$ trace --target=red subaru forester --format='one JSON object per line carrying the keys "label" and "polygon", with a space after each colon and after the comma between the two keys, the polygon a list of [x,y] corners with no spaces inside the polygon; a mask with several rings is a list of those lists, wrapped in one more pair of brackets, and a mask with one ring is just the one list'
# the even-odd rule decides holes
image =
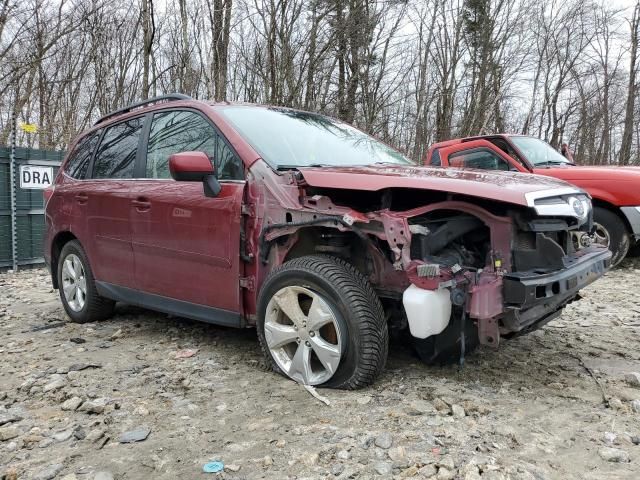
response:
{"label": "red subaru forester", "polygon": [[579,290],[604,274],[610,264],[610,250],[592,243],[593,218],[590,196],[578,188],[548,177],[505,172],[460,171],[415,166],[397,151],[346,124],[324,116],[286,108],[196,101],[177,93],[132,105],[104,117],[74,142],[52,188],[46,191],[46,258],[66,312],[73,321],[84,322],[108,318],[116,300],[215,324],[240,327],[256,326],[261,347],[275,370],[303,384],[353,389],[373,382],[384,366],[387,357],[389,324],[409,332],[419,356],[428,363],[459,360],[479,344],[497,347],[500,340],[527,333],[558,316],[568,303],[577,299]]}

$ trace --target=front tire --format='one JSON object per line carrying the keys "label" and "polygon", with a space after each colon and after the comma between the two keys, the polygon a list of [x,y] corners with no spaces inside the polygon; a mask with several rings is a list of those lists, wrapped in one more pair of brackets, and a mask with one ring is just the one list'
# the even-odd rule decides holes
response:
{"label": "front tire", "polygon": [[612,251],[611,265],[616,266],[621,263],[628,253],[630,246],[630,235],[623,220],[615,213],[605,208],[599,207],[594,207],[594,218],[596,243],[606,246]]}
{"label": "front tire", "polygon": [[371,384],[382,371],[386,362],[388,350],[388,330],[381,302],[366,278],[351,265],[341,259],[318,255],[296,258],[274,269],[265,281],[259,293],[257,331],[261,347],[273,370],[303,384],[342,389],[355,389]]}
{"label": "front tire", "polygon": [[95,280],[86,255],[80,243],[75,239],[65,244],[59,256],[57,270],[59,293],[64,309],[73,323],[84,323],[107,319],[113,314],[115,302],[111,300],[98,295],[95,284]]}

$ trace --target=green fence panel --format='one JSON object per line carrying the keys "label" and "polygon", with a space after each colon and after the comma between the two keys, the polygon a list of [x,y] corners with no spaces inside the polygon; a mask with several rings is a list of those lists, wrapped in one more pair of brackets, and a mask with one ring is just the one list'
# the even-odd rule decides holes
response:
{"label": "green fence panel", "polygon": [[0,267],[11,265],[12,259],[11,215],[10,204],[10,182],[9,178],[10,172],[8,154],[4,157],[4,149],[0,149]]}
{"label": "green fence panel", "polygon": [[[37,189],[20,189],[20,165],[35,165],[51,167],[55,176],[64,157],[64,152],[23,148],[16,148],[15,153],[16,163],[15,167],[16,217],[17,260],[19,265],[36,264],[43,262],[44,217],[44,207],[43,190]],[[12,249],[10,181],[10,147],[0,147],[0,268],[12,266],[13,253]]]}
{"label": "green fence panel", "polygon": [[0,213],[0,267],[11,265],[12,260],[11,241],[11,221],[9,213],[7,215]]}

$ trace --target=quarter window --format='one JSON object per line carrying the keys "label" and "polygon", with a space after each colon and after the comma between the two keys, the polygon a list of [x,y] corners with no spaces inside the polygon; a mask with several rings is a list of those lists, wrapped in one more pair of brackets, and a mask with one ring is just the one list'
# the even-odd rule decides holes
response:
{"label": "quarter window", "polygon": [[105,133],[96,155],[93,174],[93,178],[133,178],[135,162],[140,135],[144,122],[144,117],[138,117],[118,124],[108,128]]}
{"label": "quarter window", "polygon": [[431,165],[436,166],[441,166],[441,162],[440,151],[439,149],[435,149],[432,153],[431,161]]}
{"label": "quarter window", "polygon": [[84,179],[86,175],[88,166],[99,138],[99,132],[95,132],[87,136],[86,136],[79,141],[71,154],[69,159],[66,164],[65,171],[68,175],[76,179]]}
{"label": "quarter window", "polygon": [[148,141],[146,167],[146,178],[170,178],[169,165],[169,158],[172,154],[189,151],[200,151],[206,153],[210,159],[214,159],[218,176],[221,180],[242,179],[243,175],[240,161],[208,121],[198,113],[187,111],[169,111],[154,115]]}

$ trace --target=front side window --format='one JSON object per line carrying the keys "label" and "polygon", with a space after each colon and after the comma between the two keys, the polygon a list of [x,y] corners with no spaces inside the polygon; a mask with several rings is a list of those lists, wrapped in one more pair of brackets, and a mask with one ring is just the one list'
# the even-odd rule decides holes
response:
{"label": "front side window", "polygon": [[144,121],[144,117],[137,117],[109,127],[106,131],[98,149],[94,163],[93,178],[133,178],[136,157],[139,140]]}
{"label": "front side window", "polygon": [[276,107],[227,106],[217,109],[233,126],[238,132],[260,155],[273,168],[295,168],[309,166],[363,166],[382,163],[413,165],[411,161],[392,148],[349,125],[322,115]]}
{"label": "front side window", "polygon": [[65,166],[65,172],[70,176],[76,179],[84,179],[86,175],[89,163],[99,138],[100,132],[94,132],[86,136],[79,141],[71,154]]}
{"label": "front side window", "polygon": [[470,168],[488,170],[509,170],[509,164],[503,159],[489,149],[481,148],[459,152],[449,155],[449,165],[453,167]]}
{"label": "front side window", "polygon": [[208,121],[198,113],[187,111],[169,111],[155,114],[152,122],[147,149],[146,172],[146,178],[170,178],[169,163],[169,158],[172,154],[190,151],[200,151],[205,153],[214,160],[218,178],[222,180],[237,179],[242,179],[243,175],[240,161]]}

